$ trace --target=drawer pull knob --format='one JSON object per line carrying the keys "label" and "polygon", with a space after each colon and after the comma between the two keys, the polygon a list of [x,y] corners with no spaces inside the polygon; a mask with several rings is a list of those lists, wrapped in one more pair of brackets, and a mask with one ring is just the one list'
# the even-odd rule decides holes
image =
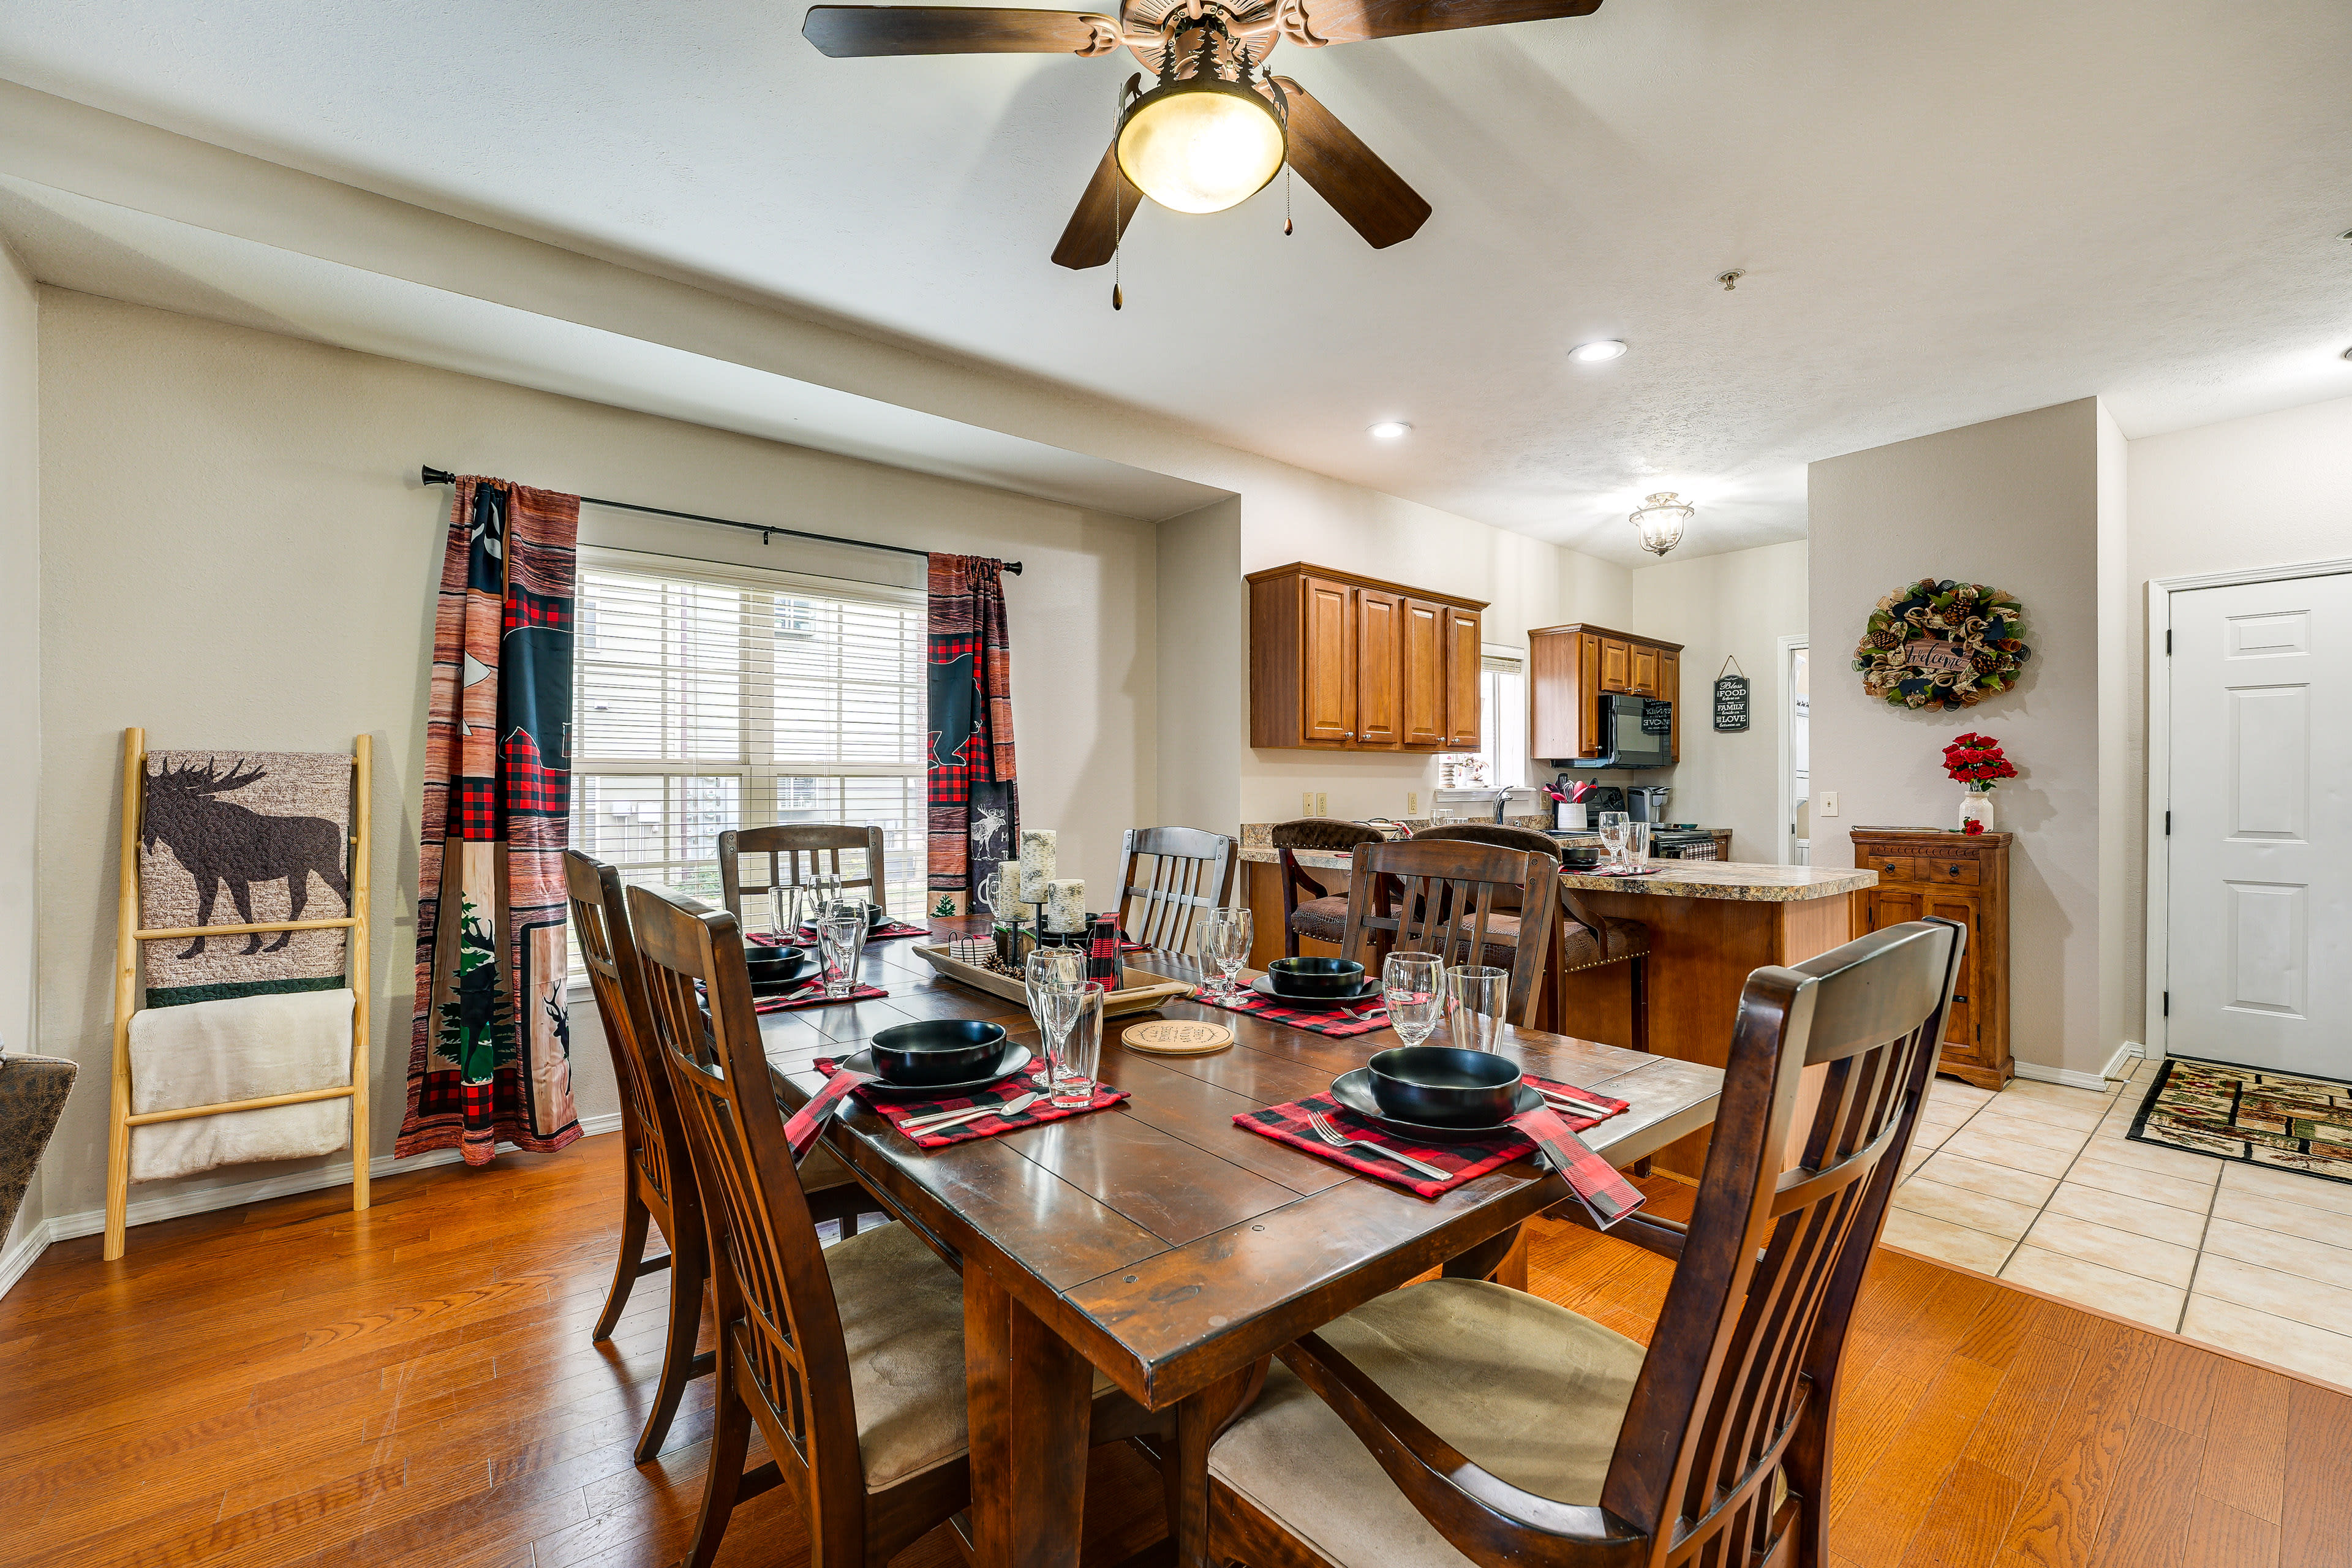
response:
{"label": "drawer pull knob", "polygon": [[1959,874],[1963,868],[1961,865],[1956,863],[1949,867],[1949,870],[1955,875]]}

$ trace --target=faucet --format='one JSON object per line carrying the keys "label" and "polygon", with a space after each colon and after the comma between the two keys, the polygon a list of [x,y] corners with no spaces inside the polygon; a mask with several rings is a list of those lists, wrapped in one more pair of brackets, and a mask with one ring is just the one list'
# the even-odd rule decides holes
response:
{"label": "faucet", "polygon": [[1495,801],[1493,821],[1496,826],[1503,826],[1506,815],[1507,805],[1513,792],[1508,786],[1498,791]]}

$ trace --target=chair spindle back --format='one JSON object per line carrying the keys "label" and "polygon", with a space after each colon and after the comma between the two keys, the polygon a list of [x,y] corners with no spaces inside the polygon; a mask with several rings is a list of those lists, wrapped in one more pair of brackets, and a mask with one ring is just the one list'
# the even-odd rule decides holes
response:
{"label": "chair spindle back", "polygon": [[[1153,948],[1189,953],[1194,951],[1209,910],[1231,902],[1237,865],[1234,838],[1190,827],[1165,826],[1127,830],[1122,847],[1119,907],[1120,928],[1133,940]],[[1148,880],[1140,860],[1150,858]]]}
{"label": "chair spindle back", "polygon": [[[771,896],[780,888],[805,886],[822,873],[842,878],[843,891],[863,888],[866,900],[887,913],[886,850],[882,827],[819,824],[792,824],[724,831],[719,836],[717,852],[721,879],[722,902],[740,923],[745,921],[741,901],[745,892]],[[746,881],[741,859],[744,856],[766,856],[764,879]],[[842,850],[864,852],[864,875],[845,874],[842,865]]]}
{"label": "chair spindle back", "polygon": [[1485,965],[1491,914],[1507,913],[1518,921],[1510,991],[1510,1017],[1530,1026],[1540,994],[1556,900],[1547,894],[1556,880],[1559,861],[1546,855],[1470,842],[1414,839],[1359,844],[1355,848],[1342,956],[1364,963],[1369,975],[1378,977],[1384,956],[1391,951],[1430,952],[1450,966]]}
{"label": "chair spindle back", "polygon": [[684,1183],[690,1213],[694,1196],[688,1148],[665,1067],[651,1051],[644,984],[628,919],[625,888],[615,868],[568,848],[563,854],[572,931],[590,975],[591,987],[622,1095],[625,1145],[656,1194],[675,1209]]}

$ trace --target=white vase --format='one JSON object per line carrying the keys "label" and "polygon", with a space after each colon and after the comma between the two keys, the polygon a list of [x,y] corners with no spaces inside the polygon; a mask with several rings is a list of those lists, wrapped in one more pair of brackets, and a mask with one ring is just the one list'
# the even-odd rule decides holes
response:
{"label": "white vase", "polygon": [[1973,821],[1979,824],[1979,832],[1994,831],[1995,816],[1991,790],[1978,790],[1972,788],[1964,793],[1958,814],[1959,829],[1964,833],[1969,832],[1969,824]]}

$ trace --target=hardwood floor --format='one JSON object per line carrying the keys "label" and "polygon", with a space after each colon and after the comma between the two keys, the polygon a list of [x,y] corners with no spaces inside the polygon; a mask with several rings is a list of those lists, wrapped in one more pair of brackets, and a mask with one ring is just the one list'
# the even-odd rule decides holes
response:
{"label": "hardwood floor", "polygon": [[[0,1566],[407,1564],[421,1568],[652,1568],[684,1552],[709,1426],[708,1379],[694,1384],[663,1454],[642,1468],[629,1462],[658,1354],[667,1277],[643,1279],[610,1346],[591,1344],[617,1236],[619,1139],[605,1135],[551,1156],[504,1155],[488,1173],[451,1165],[383,1181],[362,1215],[338,1190],[138,1227],[125,1260],[102,1263],[97,1236],[55,1245],[0,1304]],[[1840,1418],[1833,1544],[1838,1568],[2336,1568],[2352,1560],[2352,1399],[2227,1357],[1890,1252],[1876,1262],[1859,1310]],[[1580,1230],[1543,1226],[1531,1248],[1534,1289],[1644,1340],[1669,1277],[1663,1259]],[[1097,1451],[1089,1482],[1087,1564],[1117,1563],[1160,1532],[1157,1479],[1122,1448]],[[739,1509],[721,1563],[799,1566],[807,1548],[788,1499],[780,1489]],[[898,1559],[902,1568],[944,1568],[961,1560],[938,1533]],[[1688,1188],[1649,1183],[1662,1214],[1687,1212]]]}

